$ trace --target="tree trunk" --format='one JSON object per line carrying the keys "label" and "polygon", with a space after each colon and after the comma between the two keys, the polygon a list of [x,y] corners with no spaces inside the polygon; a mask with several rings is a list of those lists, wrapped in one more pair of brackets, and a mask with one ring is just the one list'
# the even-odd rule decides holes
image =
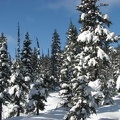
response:
{"label": "tree trunk", "polygon": [[19,101],[20,98],[17,99],[17,104],[19,107],[17,110],[17,116],[20,116],[20,99]]}
{"label": "tree trunk", "polygon": [[0,99],[0,120],[2,120],[2,101]]}
{"label": "tree trunk", "polygon": [[[37,115],[39,115],[39,104],[37,104],[37,106],[36,105],[37,109],[36,109]],[[39,102],[38,102],[39,103]]]}

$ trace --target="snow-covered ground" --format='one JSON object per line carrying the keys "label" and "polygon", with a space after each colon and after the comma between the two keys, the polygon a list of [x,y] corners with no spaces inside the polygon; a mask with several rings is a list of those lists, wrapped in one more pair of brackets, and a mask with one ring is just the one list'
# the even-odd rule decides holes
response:
{"label": "snow-covered ground", "polygon": [[[62,120],[63,117],[66,112],[65,112],[64,108],[61,108],[60,106],[60,102],[61,100],[59,96],[58,92],[53,92],[55,93],[51,93],[47,99],[47,104],[46,102],[45,110],[40,112],[40,114],[38,117],[37,115],[31,116],[23,116],[12,118],[4,119],[7,120]],[[5,114],[7,115],[6,111]]]}
{"label": "snow-covered ground", "polygon": [[91,115],[91,118],[87,119],[88,120],[120,120],[120,96],[118,96],[114,97],[114,99],[115,103],[112,105],[108,105],[101,107],[97,109],[97,114]]}
{"label": "snow-covered ground", "polygon": [[[46,103],[46,108],[45,110],[41,112],[39,116],[22,116],[13,118],[5,119],[8,120],[63,120],[63,117],[66,112],[64,108],[62,108],[59,106],[60,100],[59,94],[56,92],[52,93],[51,93],[47,100],[48,100],[47,105]],[[97,114],[91,115],[91,118],[86,119],[89,120],[120,120],[120,95],[119,95],[115,97],[114,96],[115,103],[112,105],[106,105],[108,106],[101,107],[97,109]]]}

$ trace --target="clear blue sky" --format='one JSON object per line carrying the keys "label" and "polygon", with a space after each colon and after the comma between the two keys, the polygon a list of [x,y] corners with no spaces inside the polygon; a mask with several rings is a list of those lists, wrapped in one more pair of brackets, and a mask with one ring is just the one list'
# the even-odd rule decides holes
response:
{"label": "clear blue sky", "polygon": [[[17,42],[17,27],[18,21],[20,25],[21,37],[21,43],[22,43],[25,37],[26,32],[29,32],[30,38],[32,41],[32,47],[37,45],[36,44],[36,37],[38,37],[40,44],[41,50],[41,52],[43,48],[44,53],[47,53],[47,49],[50,48],[51,44],[52,36],[55,28],[57,31],[60,36],[60,37],[62,45],[63,47],[66,41],[66,31],[68,30],[70,18],[71,18],[73,23],[78,29],[80,28],[80,24],[78,23],[79,13],[76,9],[75,6],[80,4],[80,0],[0,0],[0,33],[3,31],[8,40],[8,48],[9,50],[11,55],[14,56],[15,50],[15,49],[17,45],[16,40]],[[116,33],[116,35],[120,34],[120,0],[101,0],[101,2],[106,3],[110,4],[109,5],[108,7],[102,8],[102,13],[106,13],[109,15],[110,19],[113,23],[109,30],[112,32],[112,31]]]}

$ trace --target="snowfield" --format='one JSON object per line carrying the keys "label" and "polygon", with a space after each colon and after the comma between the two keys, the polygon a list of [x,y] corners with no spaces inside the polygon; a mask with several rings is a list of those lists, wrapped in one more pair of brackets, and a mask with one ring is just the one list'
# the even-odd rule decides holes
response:
{"label": "snowfield", "polygon": [[[11,118],[5,119],[3,120],[63,120],[63,116],[65,115],[67,111],[63,108],[61,108],[59,102],[60,104],[61,98],[59,96],[58,92],[55,92],[50,94],[47,100],[46,106],[44,111],[41,111],[40,115],[38,116],[34,115],[28,116],[23,116]],[[97,109],[97,114],[90,115],[92,116],[86,120],[120,120],[120,95],[116,95],[118,96],[114,97],[115,103],[112,105],[108,105],[101,107]],[[5,114],[7,114],[6,112]]]}

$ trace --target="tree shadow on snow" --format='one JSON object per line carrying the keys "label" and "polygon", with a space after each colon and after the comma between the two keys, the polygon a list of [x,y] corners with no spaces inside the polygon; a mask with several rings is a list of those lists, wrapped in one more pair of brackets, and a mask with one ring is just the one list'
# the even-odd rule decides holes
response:
{"label": "tree shadow on snow", "polygon": [[40,120],[63,120],[63,118],[66,113],[65,109],[61,107],[62,108],[56,108],[55,110],[51,110],[45,113],[41,116],[42,119]]}
{"label": "tree shadow on snow", "polygon": [[[120,109],[120,104],[117,103],[120,103],[120,99],[117,100],[116,98],[115,103],[112,104],[114,105],[107,105],[100,107],[97,109],[97,113],[111,112],[119,111]],[[105,118],[99,120],[113,120],[111,119],[105,119],[107,118],[103,119]]]}
{"label": "tree shadow on snow", "polygon": [[120,120],[118,119],[114,119],[106,118],[102,118],[98,120]]}

